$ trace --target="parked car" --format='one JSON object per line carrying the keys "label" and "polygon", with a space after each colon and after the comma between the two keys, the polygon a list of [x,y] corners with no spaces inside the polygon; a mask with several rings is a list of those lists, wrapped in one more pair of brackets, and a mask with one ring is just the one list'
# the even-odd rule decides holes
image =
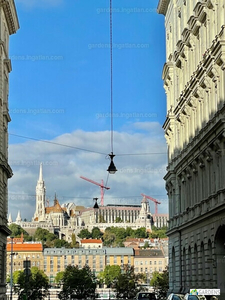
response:
{"label": "parked car", "polygon": [[192,295],[186,294],[184,298],[184,300],[206,300],[206,297],[203,295]]}
{"label": "parked car", "polygon": [[173,293],[169,295],[167,299],[168,300],[184,300],[184,295],[180,294],[173,294]]}
{"label": "parked car", "polygon": [[156,300],[156,298],[155,293],[151,292],[141,292],[137,293],[137,294],[134,299],[137,300]]}

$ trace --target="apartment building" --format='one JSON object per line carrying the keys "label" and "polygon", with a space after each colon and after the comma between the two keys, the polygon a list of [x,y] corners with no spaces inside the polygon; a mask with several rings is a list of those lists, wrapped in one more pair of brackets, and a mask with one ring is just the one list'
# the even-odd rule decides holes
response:
{"label": "apartment building", "polygon": [[169,241],[169,276],[170,274],[169,293],[186,293],[193,288],[215,288],[220,289],[221,299],[225,299],[225,249],[224,245],[225,239],[225,161],[224,157],[225,151],[225,34],[225,0],[160,0],[158,6],[158,13],[165,15],[166,59],[162,75],[167,96],[167,113],[165,122],[163,126],[168,146],[168,160],[167,173],[165,177],[169,201],[169,227],[168,231]]}
{"label": "apartment building", "polygon": [[11,263],[12,265],[12,271],[20,271],[24,269],[23,264],[24,260],[30,260],[31,262],[31,267],[38,267],[39,269],[43,269],[43,247],[41,242],[31,242],[13,243],[9,242],[8,244],[7,242],[7,276],[11,275]]}

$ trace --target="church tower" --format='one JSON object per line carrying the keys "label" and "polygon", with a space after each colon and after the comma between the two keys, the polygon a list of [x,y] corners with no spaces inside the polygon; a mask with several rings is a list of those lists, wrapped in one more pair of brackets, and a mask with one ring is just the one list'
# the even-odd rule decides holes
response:
{"label": "church tower", "polygon": [[42,162],[40,165],[40,169],[39,178],[37,182],[36,191],[36,209],[33,220],[36,221],[44,221],[45,219],[45,204],[46,190],[43,178],[42,169]]}
{"label": "church tower", "polygon": [[151,230],[152,220],[152,216],[150,212],[150,208],[149,203],[145,196],[144,196],[142,201],[141,204],[141,208],[140,213],[138,217],[135,222],[137,224],[141,226],[146,228],[146,230]]}

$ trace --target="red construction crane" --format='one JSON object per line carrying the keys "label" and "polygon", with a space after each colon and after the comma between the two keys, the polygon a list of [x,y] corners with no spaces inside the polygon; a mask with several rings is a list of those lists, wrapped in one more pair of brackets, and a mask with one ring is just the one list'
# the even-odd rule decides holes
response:
{"label": "red construction crane", "polygon": [[104,206],[104,189],[108,190],[111,188],[104,186],[104,183],[102,179],[101,182],[102,183],[98,183],[92,180],[82,176],[79,177],[87,181],[99,186],[101,189],[101,206]]}
{"label": "red construction crane", "polygon": [[144,195],[146,194],[140,194],[144,197],[145,197],[150,200],[154,202],[155,204],[155,215],[159,214],[158,213],[158,206],[157,205],[162,203],[160,202],[159,201],[155,199],[150,196]]}

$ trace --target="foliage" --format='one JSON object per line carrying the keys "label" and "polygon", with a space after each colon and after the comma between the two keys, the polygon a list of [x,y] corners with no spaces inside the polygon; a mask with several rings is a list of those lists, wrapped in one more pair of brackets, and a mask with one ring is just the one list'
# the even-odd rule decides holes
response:
{"label": "foliage", "polygon": [[64,240],[60,239],[56,239],[55,241],[54,239],[54,247],[56,248],[60,248],[64,247],[67,248],[71,248],[71,244]]}
{"label": "foliage", "polygon": [[61,271],[57,273],[54,279],[55,283],[58,285],[60,285],[62,282],[64,274],[64,271]]}
{"label": "foliage", "polygon": [[146,228],[144,227],[140,227],[142,228],[137,228],[139,229],[135,230],[135,237],[138,238],[147,238],[148,237],[148,233],[146,232]]}
{"label": "foliage", "polygon": [[146,232],[146,228],[142,227],[143,228],[138,228],[137,230],[133,230],[133,229],[129,227],[125,229],[126,228],[112,227],[108,227],[105,231],[103,237],[103,242],[104,246],[122,247],[124,246],[124,242],[128,237],[139,238],[144,238],[148,237],[148,233]]}
{"label": "foliage", "polygon": [[135,297],[135,296],[140,289],[137,284],[138,282],[143,281],[145,277],[144,274],[135,274],[134,271],[134,267],[132,266],[125,265],[124,268],[123,272],[120,273],[118,277],[113,286],[116,292],[118,298],[130,299]]}
{"label": "foliage", "polygon": [[98,227],[93,227],[91,234],[92,238],[95,239],[101,239],[103,235],[103,234]]}
{"label": "foliage", "polygon": [[107,227],[103,235],[103,245],[105,246],[109,246],[114,245],[115,241],[116,241],[116,237],[115,233],[113,233],[108,230],[107,231]]}
{"label": "foliage", "polygon": [[169,288],[169,275],[168,268],[167,268],[161,273],[160,273],[156,271],[152,274],[153,276],[150,282],[150,285],[154,287],[154,291],[157,293],[158,297],[157,299],[162,300],[166,298],[167,292]]}
{"label": "foliage", "polygon": [[102,284],[103,282],[108,286],[106,287],[111,287],[113,282],[118,279],[119,275],[121,274],[121,270],[120,266],[116,265],[107,265],[102,273],[101,271],[98,278]]}
{"label": "foliage", "polygon": [[106,223],[106,222],[103,216],[99,214],[98,219],[99,223]]}
{"label": "foliage", "polygon": [[62,239],[59,239],[57,235],[50,233],[47,229],[37,228],[35,232],[34,236],[29,235],[22,227],[18,225],[13,223],[9,227],[12,232],[12,236],[16,237],[20,237],[23,232],[24,240],[26,241],[30,241],[34,240],[43,242],[42,243],[44,248],[48,247],[49,248],[55,247],[58,248],[64,247],[67,248],[79,248],[79,244],[80,243],[76,242],[76,237],[74,233],[72,235],[72,242],[70,243]]}
{"label": "foliage", "polygon": [[11,236],[16,237],[20,237],[23,232],[24,238],[25,241],[28,236],[29,236],[28,234],[21,226],[14,223],[13,223],[9,225],[9,229],[10,229],[12,233]]}
{"label": "foliage", "polygon": [[59,248],[63,247],[67,248],[71,248],[71,244],[64,240],[60,239],[58,239],[58,237],[56,234],[50,233],[47,229],[37,228],[34,235],[34,239],[38,241],[42,241],[43,247],[46,248],[46,247],[50,248],[54,247]]}
{"label": "foliage", "polygon": [[122,223],[124,221],[119,217],[118,216],[115,220],[115,223]]}
{"label": "foliage", "polygon": [[46,242],[47,241],[52,241],[58,238],[55,234],[51,233],[46,229],[43,229],[38,227],[35,232],[34,236],[35,240],[40,241]]}
{"label": "foliage", "polygon": [[165,227],[158,228],[154,226],[152,226],[152,232],[149,234],[149,238],[167,238],[166,231],[167,233],[168,228],[164,226]]}
{"label": "foliage", "polygon": [[91,234],[88,229],[82,229],[78,235],[79,238],[84,239],[86,238],[87,239],[91,238]]}
{"label": "foliage", "polygon": [[144,244],[143,248],[145,249],[149,247],[149,242],[147,240]]}
{"label": "foliage", "polygon": [[38,299],[41,300],[47,297],[48,293],[49,295],[48,289],[49,287],[48,278],[44,273],[44,272],[40,270],[36,267],[32,267],[30,271],[31,271],[31,275],[26,275],[24,271],[19,271],[14,287],[14,291],[18,296],[18,300],[20,300],[24,299],[25,295],[27,300],[34,300]]}
{"label": "foliage", "polygon": [[72,232],[71,239],[72,239],[71,244],[71,248],[79,248],[79,242],[76,241],[76,235],[73,233]]}
{"label": "foliage", "polygon": [[94,275],[88,266],[85,266],[81,269],[78,268],[78,266],[74,266],[68,265],[63,275],[62,282],[63,286],[62,290],[59,294],[59,299],[64,300],[70,299],[69,296],[73,299],[81,299],[94,298],[95,296],[96,283],[96,279]]}

